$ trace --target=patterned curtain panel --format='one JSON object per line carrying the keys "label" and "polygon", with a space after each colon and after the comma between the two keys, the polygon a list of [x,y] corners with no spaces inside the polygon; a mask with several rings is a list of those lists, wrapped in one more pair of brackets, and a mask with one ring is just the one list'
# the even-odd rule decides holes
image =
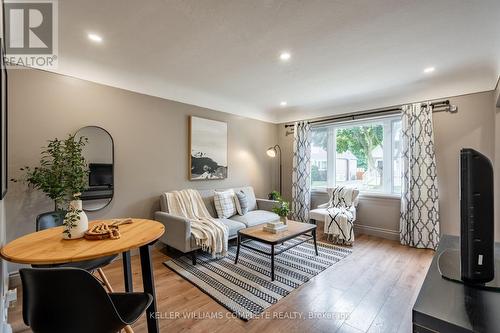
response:
{"label": "patterned curtain panel", "polygon": [[400,238],[401,244],[419,248],[436,249],[439,242],[439,220],[438,187],[435,156],[432,114],[432,107],[418,104],[404,106],[402,116],[402,148],[403,170],[402,191],[400,221]]}
{"label": "patterned curtain panel", "polygon": [[294,126],[293,168],[292,173],[292,219],[297,221],[308,222],[309,218],[310,202],[310,189],[311,185],[310,170],[311,144],[311,133],[309,124],[306,122],[296,122]]}

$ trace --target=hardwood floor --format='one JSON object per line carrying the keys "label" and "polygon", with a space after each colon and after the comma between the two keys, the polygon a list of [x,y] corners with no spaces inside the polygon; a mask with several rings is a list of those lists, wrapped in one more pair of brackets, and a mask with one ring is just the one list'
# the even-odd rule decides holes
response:
{"label": "hardwood floor", "polygon": [[[154,270],[160,326],[160,332],[352,332],[402,332],[406,333],[411,332],[411,310],[432,258],[434,251],[414,249],[402,246],[397,242],[360,234],[353,247],[353,252],[350,256],[316,276],[266,311],[261,318],[251,320],[247,322],[232,317],[230,312],[211,298],[162,264],[168,257],[163,250],[157,249],[153,251]],[[8,314],[14,332],[31,332],[22,324],[22,293],[18,286],[18,301]],[[123,279],[121,261],[117,261],[104,269],[115,291],[123,290]],[[138,256],[133,256],[132,261],[134,288],[139,289],[142,285]],[[146,332],[145,320],[144,316],[132,327],[136,333]]]}

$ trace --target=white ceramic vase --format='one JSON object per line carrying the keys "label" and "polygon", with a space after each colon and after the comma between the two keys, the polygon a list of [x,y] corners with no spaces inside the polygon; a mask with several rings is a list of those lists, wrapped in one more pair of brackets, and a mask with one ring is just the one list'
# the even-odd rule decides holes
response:
{"label": "white ceramic vase", "polygon": [[[74,200],[69,203],[69,208],[67,213],[65,217],[65,232],[63,232],[63,239],[74,239],[83,238],[84,234],[88,229],[88,218],[82,208],[82,200]],[[72,227],[69,227],[67,220],[71,218],[71,214],[77,214],[77,218]],[[74,213],[78,211],[78,213]]]}

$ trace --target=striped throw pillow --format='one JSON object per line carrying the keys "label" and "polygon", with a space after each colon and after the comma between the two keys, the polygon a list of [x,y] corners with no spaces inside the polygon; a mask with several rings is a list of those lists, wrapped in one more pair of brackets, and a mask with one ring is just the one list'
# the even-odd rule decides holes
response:
{"label": "striped throw pillow", "polygon": [[234,199],[235,195],[233,190],[229,190],[221,192],[214,191],[214,202],[218,217],[221,218],[228,218],[233,216],[237,214],[236,207]]}
{"label": "striped throw pillow", "polygon": [[236,209],[239,215],[245,215],[248,211],[248,202],[246,194],[242,191],[235,193],[235,198],[234,198],[236,205]]}

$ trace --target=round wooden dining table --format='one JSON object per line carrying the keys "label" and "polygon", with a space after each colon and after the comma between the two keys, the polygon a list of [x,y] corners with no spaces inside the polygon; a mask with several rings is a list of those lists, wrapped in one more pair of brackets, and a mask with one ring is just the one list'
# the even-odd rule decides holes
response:
{"label": "round wooden dining table", "polygon": [[[144,219],[131,219],[132,223],[119,225],[120,239],[88,240],[84,238],[70,240],[66,240],[62,238],[63,227],[56,227],[28,234],[14,240],[5,245],[0,251],[1,257],[8,261],[23,264],[40,265],[57,264],[89,260],[111,255],[122,254],[125,284],[125,289],[128,293],[133,291],[131,266],[130,261],[130,250],[139,249],[144,292],[153,295],[153,301],[147,310],[147,325],[149,333],[159,333],[156,311],[156,299],[153,273],[150,250],[150,246],[156,242],[165,232],[164,225],[156,221]],[[110,224],[121,219],[97,220],[89,223],[89,227],[97,223]]]}

